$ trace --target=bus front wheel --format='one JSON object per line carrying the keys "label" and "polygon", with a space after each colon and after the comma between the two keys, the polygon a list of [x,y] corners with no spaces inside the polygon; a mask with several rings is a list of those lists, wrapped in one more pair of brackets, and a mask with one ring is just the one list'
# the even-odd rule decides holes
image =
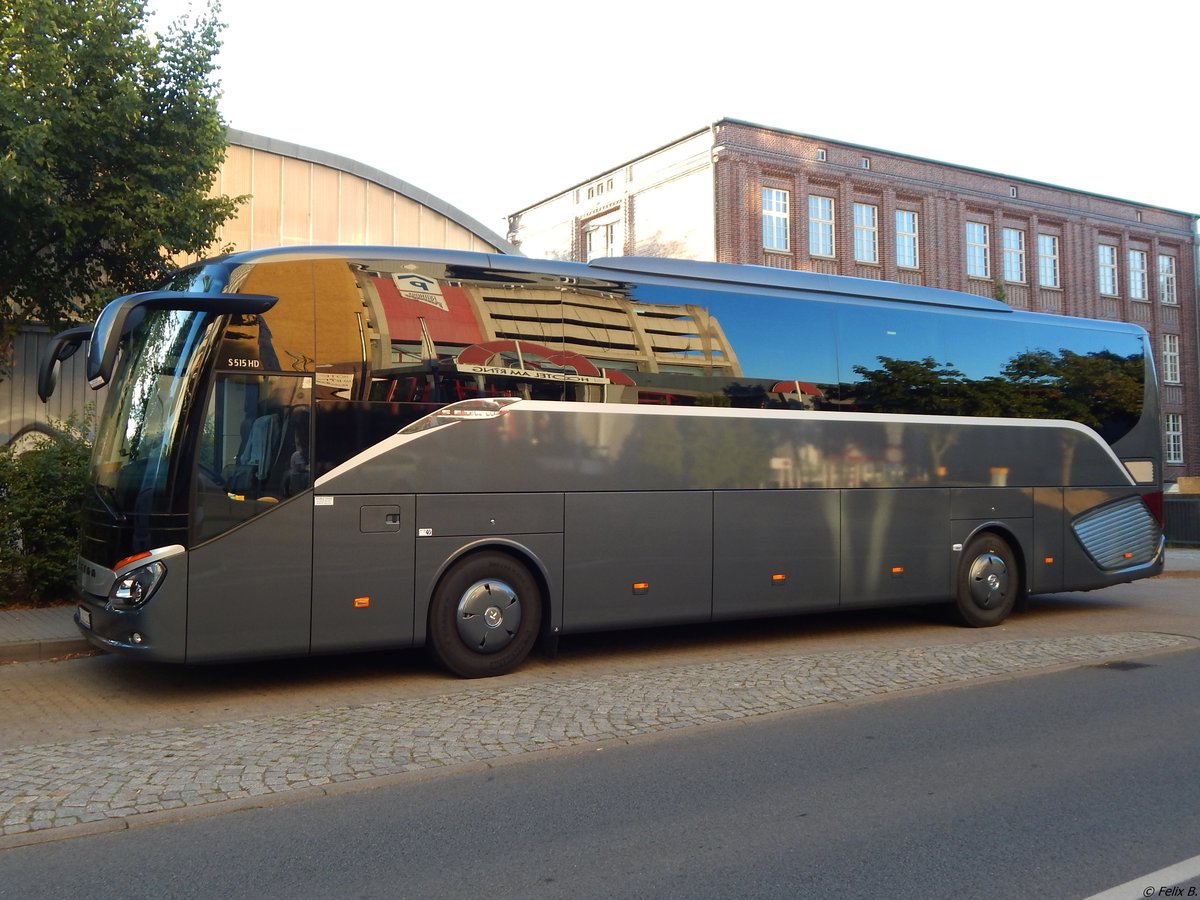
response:
{"label": "bus front wheel", "polygon": [[526,566],[508,554],[493,551],[475,554],[455,563],[440,581],[432,597],[429,612],[428,643],[434,658],[445,668],[461,677],[474,678],[505,674],[520,664],[530,652],[540,630],[542,599],[538,585]]}
{"label": "bus front wheel", "polygon": [[953,610],[961,624],[973,627],[989,627],[1001,624],[1013,610],[1020,586],[1020,576],[1015,555],[1008,543],[997,535],[988,532],[975,536],[964,548],[958,569],[956,602]]}

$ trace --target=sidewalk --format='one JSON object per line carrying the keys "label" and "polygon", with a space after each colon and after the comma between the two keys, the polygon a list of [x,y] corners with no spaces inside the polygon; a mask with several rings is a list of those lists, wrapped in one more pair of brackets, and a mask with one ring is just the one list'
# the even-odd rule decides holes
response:
{"label": "sidewalk", "polygon": [[83,637],[73,620],[75,609],[73,605],[47,608],[11,610],[0,607],[0,664],[15,661],[43,660],[91,650],[91,646]]}
{"label": "sidewalk", "polygon": [[[44,660],[80,652],[90,652],[93,648],[82,636],[73,620],[75,606],[65,606],[42,609],[6,610],[0,607],[0,663],[16,661]],[[1162,577],[1200,578],[1200,549],[1168,549],[1166,569]]]}

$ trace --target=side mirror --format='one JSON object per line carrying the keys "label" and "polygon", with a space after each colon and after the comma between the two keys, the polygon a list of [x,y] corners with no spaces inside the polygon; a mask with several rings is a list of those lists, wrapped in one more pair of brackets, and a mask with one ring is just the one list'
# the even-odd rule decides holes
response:
{"label": "side mirror", "polygon": [[83,342],[91,338],[93,328],[90,324],[71,328],[59,333],[52,338],[40,363],[38,372],[37,391],[39,399],[44,403],[48,402],[56,387],[61,364],[75,353]]}

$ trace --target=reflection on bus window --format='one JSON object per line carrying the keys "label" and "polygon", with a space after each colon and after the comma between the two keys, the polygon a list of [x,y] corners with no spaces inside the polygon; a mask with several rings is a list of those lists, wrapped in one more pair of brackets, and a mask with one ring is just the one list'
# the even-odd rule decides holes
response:
{"label": "reflection on bus window", "polygon": [[197,462],[197,503],[193,520],[197,540],[211,537],[308,488],[311,482],[311,412],[310,399],[312,378],[305,376],[257,376],[219,373],[206,412]]}

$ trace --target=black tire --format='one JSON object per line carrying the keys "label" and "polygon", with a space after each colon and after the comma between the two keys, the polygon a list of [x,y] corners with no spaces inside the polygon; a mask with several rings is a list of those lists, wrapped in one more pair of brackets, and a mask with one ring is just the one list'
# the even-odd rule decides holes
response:
{"label": "black tire", "polygon": [[475,678],[505,674],[519,665],[530,652],[540,631],[543,599],[537,583],[526,566],[516,558],[502,552],[488,551],[472,555],[454,564],[441,579],[431,599],[428,618],[428,644],[433,657],[449,671],[462,677]]}
{"label": "black tire", "polygon": [[991,627],[1001,624],[1013,610],[1021,589],[1021,576],[1014,552],[1006,541],[993,533],[985,532],[971,539],[964,549],[959,563],[954,611],[959,623],[972,627]]}

